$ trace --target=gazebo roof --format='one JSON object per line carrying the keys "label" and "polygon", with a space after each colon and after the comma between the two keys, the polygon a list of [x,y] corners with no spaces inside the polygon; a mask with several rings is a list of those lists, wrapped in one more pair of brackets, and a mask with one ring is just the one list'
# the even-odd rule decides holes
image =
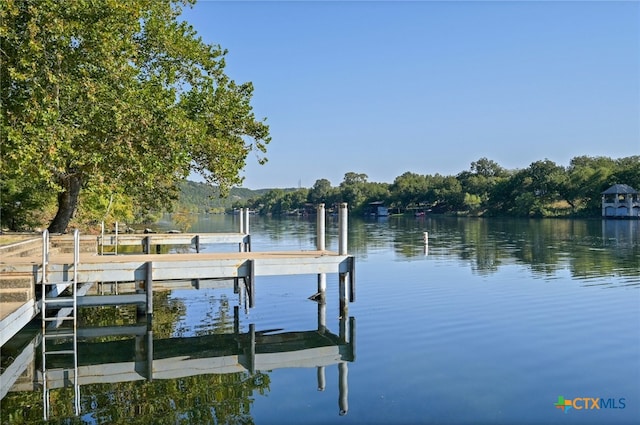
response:
{"label": "gazebo roof", "polygon": [[637,194],[638,192],[630,186],[625,184],[615,184],[603,192],[601,193],[604,194]]}

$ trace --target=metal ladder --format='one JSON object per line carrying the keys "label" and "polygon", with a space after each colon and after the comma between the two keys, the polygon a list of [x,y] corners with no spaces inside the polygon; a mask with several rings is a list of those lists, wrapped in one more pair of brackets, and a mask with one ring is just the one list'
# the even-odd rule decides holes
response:
{"label": "metal ladder", "polygon": [[[72,281],[56,282],[48,282],[47,271],[49,264],[49,234],[46,229],[43,233],[42,284],[41,312],[42,324],[42,371],[43,393],[43,419],[48,421],[50,410],[49,377],[47,367],[47,358],[51,356],[73,356],[74,411],[76,416],[80,414],[80,392],[78,372],[77,337],[77,291],[80,239],[77,228],[74,232],[74,252],[73,277]],[[72,349],[55,349],[54,340],[63,341],[72,338]],[[72,328],[59,329],[61,323],[72,321]],[[58,310],[57,315],[47,316],[47,310]],[[70,289],[71,295],[60,296],[66,289]],[[52,347],[50,348],[47,343],[51,343]]]}

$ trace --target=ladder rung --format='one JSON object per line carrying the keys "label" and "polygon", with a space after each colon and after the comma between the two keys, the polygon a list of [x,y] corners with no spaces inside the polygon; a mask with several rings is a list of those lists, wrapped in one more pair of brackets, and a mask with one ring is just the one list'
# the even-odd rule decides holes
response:
{"label": "ladder rung", "polygon": [[73,350],[55,350],[53,351],[45,351],[44,355],[60,355],[75,354],[75,351]]}
{"label": "ladder rung", "polygon": [[51,321],[68,320],[72,320],[76,319],[72,316],[71,317],[67,316],[64,316],[66,317],[44,317],[43,320],[46,321]]}
{"label": "ladder rung", "polygon": [[43,302],[47,304],[56,304],[73,303],[75,299],[66,297],[61,298],[60,297],[56,298],[43,298]]}
{"label": "ladder rung", "polygon": [[61,332],[59,333],[54,332],[46,335],[43,335],[44,338],[52,339],[57,338],[62,338],[73,337],[76,335],[73,333],[63,333]]}

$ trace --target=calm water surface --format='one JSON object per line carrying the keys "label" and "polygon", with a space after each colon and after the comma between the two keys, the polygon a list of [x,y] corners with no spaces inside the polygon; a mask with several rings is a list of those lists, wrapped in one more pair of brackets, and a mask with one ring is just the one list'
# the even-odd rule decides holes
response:
{"label": "calm water surface", "polygon": [[[337,275],[327,274],[327,310],[307,298],[316,292],[317,276],[257,277],[255,308],[248,310],[231,288],[188,290],[156,293],[153,324],[138,336],[115,336],[80,339],[79,364],[99,369],[111,364],[110,381],[80,385],[81,417],[73,416],[73,388],[51,390],[51,418],[61,423],[215,423],[412,424],[416,423],[529,424],[637,423],[640,416],[640,221],[392,218],[377,221],[349,220],[349,251],[356,256],[357,301],[349,306],[349,318],[339,319]],[[315,220],[302,218],[278,219],[251,217],[252,250],[315,249]],[[2,423],[33,423],[43,419],[42,390],[27,376],[18,381],[2,400]],[[131,308],[85,309],[81,326],[141,325]],[[193,232],[232,231],[238,227],[233,216],[202,216],[192,227]],[[4,369],[29,341],[39,341],[35,331],[2,351]],[[327,219],[327,248],[337,250],[337,222]],[[154,354],[153,372],[144,369],[144,348],[150,339]],[[135,362],[138,375],[112,372],[115,365]],[[554,406],[560,396],[576,404],[565,412]],[[253,366],[248,355],[253,334],[257,356]],[[218,364],[238,353],[241,364]],[[37,374],[40,353],[26,373]],[[234,247],[207,246],[205,250],[238,250]],[[599,399],[598,408],[577,398]],[[326,313],[326,331],[318,322]],[[423,242],[423,232],[429,232],[428,247]]]}

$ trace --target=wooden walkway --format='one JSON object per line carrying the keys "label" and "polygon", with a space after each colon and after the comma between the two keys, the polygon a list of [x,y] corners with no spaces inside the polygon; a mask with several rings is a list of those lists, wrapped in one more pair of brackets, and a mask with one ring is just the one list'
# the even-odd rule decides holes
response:
{"label": "wooden walkway", "polygon": [[[352,256],[343,255],[330,251],[271,251],[267,252],[160,254],[109,255],[97,255],[81,254],[78,275],[78,282],[120,282],[143,281],[147,279],[148,264],[152,265],[153,280],[195,279],[250,277],[249,263],[253,262],[253,275],[258,276],[330,273],[347,273],[349,269],[348,259]],[[36,282],[42,280],[41,258],[30,257],[22,257],[18,260],[0,261],[0,273],[31,273]],[[50,256],[46,279],[51,282],[61,282],[70,281],[73,267],[73,256],[69,254],[60,254]]]}

